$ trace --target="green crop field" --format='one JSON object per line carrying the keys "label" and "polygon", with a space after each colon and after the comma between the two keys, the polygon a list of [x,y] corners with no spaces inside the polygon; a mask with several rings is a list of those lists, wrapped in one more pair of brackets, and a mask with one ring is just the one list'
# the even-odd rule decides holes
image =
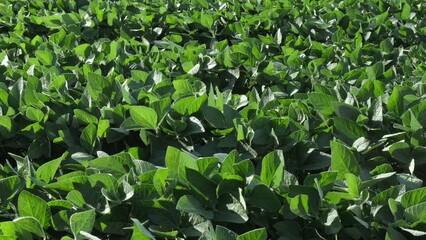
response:
{"label": "green crop field", "polygon": [[397,240],[426,239],[426,55],[426,0],[173,0],[0,0],[0,240],[63,239],[185,239],[218,240],[376,239]]}

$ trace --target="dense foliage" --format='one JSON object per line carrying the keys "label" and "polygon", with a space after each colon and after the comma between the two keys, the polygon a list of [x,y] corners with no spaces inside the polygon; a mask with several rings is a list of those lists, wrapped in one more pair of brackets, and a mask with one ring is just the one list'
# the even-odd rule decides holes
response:
{"label": "dense foliage", "polygon": [[0,239],[165,239],[357,239],[424,239],[426,235],[426,189],[423,181],[426,177],[426,3],[421,0],[157,0],[2,0],[0,7]]}

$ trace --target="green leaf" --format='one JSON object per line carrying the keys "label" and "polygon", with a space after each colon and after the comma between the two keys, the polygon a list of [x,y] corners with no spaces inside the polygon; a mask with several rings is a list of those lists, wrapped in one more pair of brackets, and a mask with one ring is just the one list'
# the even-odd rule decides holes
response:
{"label": "green leaf", "polygon": [[144,240],[148,240],[155,239],[154,235],[137,219],[133,218],[131,218],[134,224],[133,225],[133,231],[131,239],[134,240],[140,240],[138,239]]}
{"label": "green leaf", "polygon": [[[396,172],[387,172],[385,173],[379,174],[372,177],[371,179],[363,181],[362,184],[362,188],[364,189],[370,187],[395,175]],[[398,179],[398,176],[397,177]]]}
{"label": "green leaf", "polygon": [[385,240],[405,240],[407,239],[403,234],[396,230],[391,226],[389,226],[386,233]]}
{"label": "green leaf", "polygon": [[207,28],[210,29],[211,29],[214,22],[214,20],[213,16],[212,16],[208,14],[202,13],[201,16],[200,21],[201,25],[202,25]]}
{"label": "green leaf", "polygon": [[50,222],[51,213],[50,209],[48,205],[44,200],[37,196],[24,190],[20,194],[18,198],[18,211],[20,216],[25,217],[23,216],[28,216],[33,217],[38,220],[40,224],[43,228],[47,228],[49,226]]}
{"label": "green leaf", "polygon": [[91,114],[84,111],[80,109],[75,109],[73,110],[74,114],[74,117],[82,122],[86,124],[96,124],[98,123],[98,119],[94,116]]}
{"label": "green leaf", "polygon": [[65,200],[51,200],[53,201],[49,201],[48,204],[51,209],[65,209],[69,210],[72,209],[73,205],[67,201]]}
{"label": "green leaf", "polygon": [[318,209],[320,202],[320,195],[317,189],[313,187],[304,186],[298,185],[290,185],[288,189],[289,189],[289,197],[291,197],[290,204],[290,210],[295,214],[303,218],[307,219],[311,217],[316,217],[318,213]]}
{"label": "green leaf", "polygon": [[92,231],[95,221],[96,214],[94,209],[93,209],[82,212],[78,212],[71,215],[70,220],[70,229],[73,234],[75,239],[84,239],[84,237],[81,233],[81,230],[82,231],[90,233]]}
{"label": "green leaf", "polygon": [[195,160],[190,155],[186,153],[181,151],[178,149],[171,146],[168,146],[168,147],[166,151],[165,161],[165,165],[168,169],[172,177],[177,177],[179,172],[179,166],[183,167],[185,166],[184,164],[180,164],[181,161],[185,162],[189,162],[193,161],[196,166]]}
{"label": "green leaf", "polygon": [[78,45],[78,46],[74,48],[75,53],[79,56],[84,59],[88,57],[90,53],[89,54],[90,50],[90,44],[84,43],[85,44]]}
{"label": "green leaf", "polygon": [[157,170],[153,178],[153,183],[156,190],[160,195],[164,195],[166,190],[166,180],[169,174],[169,173],[168,169],[161,169]]}
{"label": "green leaf", "polygon": [[195,159],[183,157],[179,159],[178,174],[178,179],[184,183],[188,183],[188,181],[186,173],[187,169],[191,169],[198,172],[199,171],[197,163],[195,160]]}
{"label": "green leaf", "polygon": [[94,124],[90,124],[84,128],[81,134],[80,139],[80,143],[81,145],[89,154],[92,153],[97,141],[97,129],[95,125]]}
{"label": "green leaf", "polygon": [[268,236],[267,232],[265,228],[259,228],[247,232],[238,236],[237,239],[238,240],[266,240]]}
{"label": "green leaf", "polygon": [[338,172],[322,172],[318,174],[311,174],[307,176],[304,180],[304,184],[305,186],[309,186],[316,187],[316,188],[320,187],[323,195],[324,196],[332,189],[334,185],[338,175]]}
{"label": "green leaf", "polygon": [[54,178],[57,171],[58,170],[61,163],[65,158],[65,155],[63,155],[63,156],[45,163],[38,168],[35,174],[35,177],[40,180],[45,181],[43,182],[48,183]]}
{"label": "green leaf", "polygon": [[111,95],[113,80],[112,82],[111,78],[106,78],[98,74],[91,72],[90,71],[87,75],[87,81],[88,83],[87,88],[93,100],[98,101],[101,95],[109,96]]}
{"label": "green leaf", "polygon": [[[408,233],[415,237],[425,237],[426,235],[426,231],[417,230],[415,229],[411,229],[407,227],[400,227],[401,231],[402,229],[403,231]],[[419,225],[425,222],[423,221],[419,221],[413,224],[415,227],[413,228],[416,228],[416,225],[419,224]]]}
{"label": "green leaf", "polygon": [[[197,98],[191,103],[187,105],[187,114],[189,115],[193,115],[195,113],[199,112],[202,107],[204,106],[207,99],[207,94],[203,94],[203,95],[198,98]],[[187,99],[189,98],[184,98]]]}
{"label": "green leaf", "polygon": [[157,126],[158,124],[159,126],[166,116],[170,108],[171,102],[170,98],[163,98],[163,99],[155,101],[151,103],[151,108],[154,109],[159,120]]}
{"label": "green leaf", "polygon": [[218,225],[217,225],[215,230],[216,236],[217,239],[226,240],[236,240],[236,239],[238,235],[234,232],[222,226]]}
{"label": "green leaf", "polygon": [[370,144],[370,141],[367,139],[363,137],[358,138],[353,144],[352,147],[353,147],[359,152],[361,152],[367,149]]}
{"label": "green leaf", "polygon": [[382,97],[378,97],[378,98],[374,100],[372,105],[369,110],[369,114],[370,116],[371,122],[377,126],[379,126],[382,124],[383,120],[383,110],[382,101]]}
{"label": "green leaf", "polygon": [[405,209],[404,214],[405,219],[412,223],[423,220],[426,220],[426,202],[422,202],[422,203],[417,204],[409,207]]}
{"label": "green leaf", "polygon": [[190,187],[191,187],[191,190],[195,191],[201,198],[208,202],[212,203],[216,202],[216,184],[195,170],[187,167],[186,172],[186,178]]}
{"label": "green leaf", "polygon": [[391,40],[388,38],[385,39],[381,41],[379,47],[380,45],[380,51],[381,49],[382,53],[388,54],[391,53],[394,48],[393,49],[393,44]]}
{"label": "green leaf", "polygon": [[195,197],[191,195],[183,195],[179,200],[176,206],[176,209],[187,212],[192,213],[194,213],[204,217],[208,219],[212,219],[214,215],[212,211],[205,210],[205,208],[201,202]]}
{"label": "green leaf", "polygon": [[309,213],[308,215],[309,209],[309,203],[308,205],[309,198],[308,196],[303,194],[300,194],[290,200],[290,208],[293,213],[303,218],[308,219],[309,217]]}
{"label": "green leaf", "polygon": [[[117,59],[119,53],[122,49],[124,46],[122,41],[112,41],[110,44],[110,51],[107,57],[109,61],[112,61]],[[111,15],[108,15],[108,21],[111,20],[109,19]]]}
{"label": "green leaf", "polygon": [[411,160],[411,152],[409,144],[408,144],[404,142],[396,142],[391,145],[389,149],[389,152],[392,157],[400,162],[408,164]]}
{"label": "green leaf", "polygon": [[13,240],[20,239],[29,240],[33,239],[31,233],[20,228],[15,222],[11,221],[2,221],[4,222],[0,222],[0,239],[4,239],[7,240],[11,239]]}
{"label": "green leaf", "polygon": [[408,191],[403,195],[401,199],[401,203],[404,208],[408,208],[409,207],[420,203],[426,201],[426,187],[422,187],[424,188],[415,189],[415,190]]}
{"label": "green leaf", "polygon": [[333,234],[338,234],[342,227],[341,220],[339,217],[338,211],[334,208],[331,208],[330,211],[329,211],[320,218],[325,228],[325,230],[328,235]]}
{"label": "green leaf", "polygon": [[395,88],[394,86],[392,93],[389,97],[387,105],[387,109],[388,108],[390,112],[392,112],[396,114],[396,116],[400,117],[403,113],[405,109],[404,110],[403,96],[407,94],[408,93],[407,89],[400,87],[396,86]]}
{"label": "green leaf", "polygon": [[345,176],[349,194],[356,198],[359,198],[360,196],[361,181],[359,177],[351,173],[346,173]]}
{"label": "green leaf", "polygon": [[318,111],[325,116],[329,116],[333,114],[334,112],[334,108],[332,103],[337,100],[334,96],[328,95],[325,94],[312,92],[308,94],[308,98],[311,103],[317,111]]}
{"label": "green leaf", "polygon": [[66,199],[71,203],[79,208],[83,208],[84,204],[86,204],[86,202],[81,192],[77,190],[72,190],[67,194]]}
{"label": "green leaf", "polygon": [[206,0],[194,0],[193,2],[198,5],[204,8],[208,8],[209,6],[209,2]]}
{"label": "green leaf", "polygon": [[234,174],[235,173],[234,168],[234,164],[240,162],[241,160],[240,158],[237,150],[232,150],[225,158],[222,163],[220,169],[222,175],[230,174]]}
{"label": "green leaf", "polygon": [[403,217],[404,208],[403,208],[401,204],[392,198],[389,198],[387,202],[389,207],[389,209],[393,215],[395,219],[402,219]]}
{"label": "green leaf", "polygon": [[101,240],[101,239],[87,232],[83,231],[80,232],[81,234],[82,235],[87,239],[90,240]]}
{"label": "green leaf", "polygon": [[405,186],[403,185],[398,185],[387,189],[381,192],[374,197],[373,196],[372,202],[372,206],[384,205],[388,204],[388,200],[392,198],[393,199],[395,199],[405,191]]}
{"label": "green leaf", "polygon": [[332,102],[332,104],[336,113],[338,117],[353,121],[356,121],[359,115],[361,114],[359,110],[353,106],[342,102],[339,102],[335,101],[337,102]]}
{"label": "green leaf", "polygon": [[[122,199],[124,194],[121,190],[119,185],[117,179],[112,176],[108,174],[103,173],[101,174],[91,175],[89,179],[91,183],[91,185],[96,185],[100,187],[98,188],[102,188],[101,191],[102,194],[108,201],[116,203],[120,203]],[[125,181],[123,179],[123,185]]]}
{"label": "green leaf", "polygon": [[107,133],[110,127],[110,123],[109,120],[103,119],[101,120],[100,120],[98,125],[97,128],[97,137],[102,138],[100,139],[105,138],[107,137]]}
{"label": "green leaf", "polygon": [[216,192],[217,196],[220,196],[221,194],[228,193],[236,193],[238,192],[238,188],[244,188],[245,179],[237,175],[228,175],[224,177],[223,177],[218,186]]}
{"label": "green leaf", "polygon": [[226,68],[234,68],[234,65],[231,58],[231,51],[229,47],[227,47],[217,56],[216,61],[221,64]]}
{"label": "green leaf", "polygon": [[207,157],[203,158],[199,158],[196,162],[200,173],[206,176],[208,176],[217,168],[219,161],[219,159],[214,157]]}
{"label": "green leaf", "polygon": [[409,3],[405,3],[403,6],[403,8],[401,14],[401,19],[404,20],[409,20],[410,18],[411,11],[411,7],[410,7]]}
{"label": "green leaf", "polygon": [[130,109],[130,114],[135,123],[139,125],[143,128],[146,129],[156,129],[158,125],[158,118],[157,114],[155,110],[148,107],[142,106],[131,106]]}
{"label": "green leaf", "polygon": [[105,173],[109,173],[118,178],[125,174],[127,174],[134,165],[131,157],[129,153],[120,153],[110,156],[108,156],[99,158],[89,161],[89,166],[99,169],[101,172]]}
{"label": "green leaf", "polygon": [[198,73],[200,69],[200,64],[198,63],[194,65],[193,66],[192,62],[184,62],[186,63],[182,64],[182,67],[187,74],[194,75]]}
{"label": "green leaf", "polygon": [[19,176],[15,175],[12,176],[0,179],[0,189],[1,189],[0,194],[0,198],[3,202],[7,202],[5,201],[8,200],[12,199],[19,190],[22,184],[21,185],[21,180]]}
{"label": "green leaf", "polygon": [[[248,204],[258,207],[262,209],[267,212],[275,213],[279,211],[282,205],[278,199],[273,191],[265,185],[261,184],[254,187],[247,199]],[[264,200],[267,199],[267,201]]]}
{"label": "green leaf", "polygon": [[355,122],[346,119],[335,117],[334,119],[333,117],[334,127],[334,132],[336,136],[337,137],[349,145],[351,145],[358,139],[362,137],[365,137],[366,135],[362,127],[360,126]]}
{"label": "green leaf", "polygon": [[53,65],[56,60],[55,59],[55,54],[53,52],[46,50],[36,50],[35,53],[36,56],[39,61],[44,65],[49,66]]}
{"label": "green leaf", "polygon": [[268,187],[277,188],[279,187],[283,179],[284,171],[284,158],[283,153],[281,150],[277,150],[268,154],[263,158],[262,163],[262,168],[260,176],[260,178]]}
{"label": "green leaf", "polygon": [[[192,94],[195,92],[194,88],[190,82],[191,81],[180,79],[173,81],[173,86],[175,89],[176,90],[174,94],[172,95],[177,97],[180,96],[185,96],[191,94]],[[188,70],[189,72],[189,69]]]}
{"label": "green leaf", "polygon": [[208,106],[203,106],[202,108],[202,112],[204,117],[207,121],[212,127],[222,129],[226,128],[226,125],[225,118],[222,112],[221,112],[216,108]]}
{"label": "green leaf", "polygon": [[307,158],[303,163],[301,167],[306,170],[316,170],[326,168],[330,166],[331,162],[331,155],[320,151],[312,151]]}
{"label": "green leaf", "polygon": [[0,133],[1,138],[0,139],[3,137],[5,137],[9,136],[12,131],[13,122],[12,121],[10,117],[4,116],[0,116]]}
{"label": "green leaf", "polygon": [[[188,108],[190,108],[194,103],[197,99],[195,96],[187,96],[189,97],[182,98],[174,102],[173,107],[174,110],[180,114],[183,115],[191,114],[192,113],[188,113]],[[198,108],[197,112],[199,110]]]}
{"label": "green leaf", "polygon": [[[242,178],[246,178],[251,177],[254,173],[254,166],[251,160],[247,159],[245,160],[244,160],[234,164],[233,166],[235,174],[236,174],[242,177]],[[277,171],[279,171],[278,169]]]}
{"label": "green leaf", "polygon": [[355,175],[359,175],[360,173],[360,167],[356,159],[353,155],[351,151],[342,144],[336,141],[332,141],[331,144],[331,167],[333,171],[337,171],[338,173],[338,179],[344,179],[346,173],[351,173]]}
{"label": "green leaf", "polygon": [[82,186],[87,184],[88,180],[86,176],[84,176],[84,172],[79,171],[75,171],[64,175],[57,178],[57,182],[53,182],[46,185],[44,187],[48,189],[54,189],[66,191],[70,191],[74,190],[74,186],[78,184]]}
{"label": "green leaf", "polygon": [[21,217],[13,220],[19,228],[32,233],[42,238],[46,238],[45,232],[44,232],[43,228],[40,223],[36,218],[32,217]]}
{"label": "green leaf", "polygon": [[28,107],[25,113],[25,116],[29,119],[36,122],[40,122],[42,121],[44,117],[44,112],[39,109],[34,108],[32,107]]}

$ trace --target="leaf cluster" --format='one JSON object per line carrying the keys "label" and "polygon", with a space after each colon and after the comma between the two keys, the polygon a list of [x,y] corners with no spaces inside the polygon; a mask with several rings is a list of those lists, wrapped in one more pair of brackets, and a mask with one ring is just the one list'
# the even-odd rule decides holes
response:
{"label": "leaf cluster", "polygon": [[3,0],[0,7],[0,238],[9,239],[106,239],[336,239],[422,239],[426,234],[426,192],[424,183],[426,166],[426,44],[426,3],[416,0],[325,1],[297,0],[226,0],[220,1],[198,0],[118,1],[88,0]]}

